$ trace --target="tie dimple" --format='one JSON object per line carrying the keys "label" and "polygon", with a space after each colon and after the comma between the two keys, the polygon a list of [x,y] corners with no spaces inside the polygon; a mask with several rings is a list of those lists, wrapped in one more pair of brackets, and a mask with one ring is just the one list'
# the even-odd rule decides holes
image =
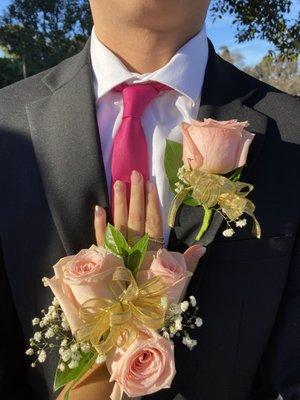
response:
{"label": "tie dimple", "polygon": [[[122,92],[123,102],[123,112],[122,121],[113,142],[111,171],[112,181],[112,187],[117,180],[121,180],[127,184],[127,188],[130,189],[130,177],[133,170],[139,171],[143,176],[145,181],[149,179],[149,159],[146,139],[141,122],[141,118],[146,108],[155,97],[163,90],[168,90],[172,88],[158,82],[151,82],[147,83],[140,83],[129,85],[123,82],[112,90]],[[112,203],[113,201],[113,189],[112,191]]]}
{"label": "tie dimple", "polygon": [[145,83],[129,85],[125,83],[117,86],[114,90],[122,92],[123,100],[123,118],[131,117],[134,118],[140,118],[148,104],[158,95],[160,91],[170,89],[169,87],[163,84],[156,82],[152,82],[150,83]]}

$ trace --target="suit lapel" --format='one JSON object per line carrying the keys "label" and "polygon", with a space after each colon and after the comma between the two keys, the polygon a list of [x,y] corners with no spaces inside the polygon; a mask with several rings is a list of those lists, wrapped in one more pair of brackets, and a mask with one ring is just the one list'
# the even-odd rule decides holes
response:
{"label": "suit lapel", "polygon": [[[51,70],[43,79],[44,84],[50,89],[49,95],[27,104],[26,108],[34,147],[50,209],[58,231],[66,251],[69,255],[94,242],[93,223],[93,206],[98,203],[107,209],[109,205],[105,173],[101,152],[92,82],[92,70],[90,60],[90,39],[80,53]],[[244,78],[240,84],[236,79],[241,76],[241,72],[236,73],[236,69],[217,56],[210,42],[209,58],[202,93],[201,105],[196,119],[211,118],[219,120],[237,119],[249,121],[251,129],[256,135],[248,157],[248,165],[242,177],[245,180],[263,145],[267,118],[252,107],[247,107],[247,101],[255,96],[256,91]],[[184,205],[179,211],[176,225],[171,232],[168,248],[182,250],[193,243],[203,216],[202,207],[190,207]],[[212,242],[222,222],[220,215],[216,213],[210,227],[201,241],[205,246]]]}
{"label": "suit lapel", "polygon": [[[256,135],[249,152],[247,166],[244,170],[241,179],[246,180],[263,146],[267,122],[267,117],[262,114],[251,107],[247,107],[247,103],[254,100],[256,91],[251,79],[245,79],[241,72],[234,67],[223,60],[216,54],[212,44],[209,41],[209,56],[202,93],[201,103],[198,114],[197,119],[212,118],[218,120],[223,120],[236,119],[240,121],[248,120],[250,124],[250,130]],[[195,237],[198,231],[203,218],[203,211],[202,207],[191,207],[184,204],[179,210],[176,221],[176,225],[171,231],[168,249],[180,249],[181,251],[195,243]],[[222,217],[219,213],[215,213],[209,228],[199,243],[207,246],[213,241],[223,221]]]}
{"label": "suit lapel", "polygon": [[49,206],[58,231],[66,251],[69,254],[76,252],[81,248],[89,246],[94,242],[93,225],[93,205],[98,204],[108,207],[108,199],[105,174],[98,131],[94,97],[92,87],[92,76],[89,55],[89,40],[84,49],[76,56],[67,60],[52,70],[43,78],[43,82],[50,88],[51,94],[38,100],[28,104],[26,108],[31,131],[32,139]]}

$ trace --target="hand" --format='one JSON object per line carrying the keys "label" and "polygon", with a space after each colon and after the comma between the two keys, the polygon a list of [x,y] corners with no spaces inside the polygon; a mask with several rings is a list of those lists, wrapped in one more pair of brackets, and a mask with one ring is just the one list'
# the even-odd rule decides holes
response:
{"label": "hand", "polygon": [[[113,208],[114,212],[113,218],[115,228],[120,230],[129,243],[134,243],[146,233],[150,236],[150,250],[156,250],[162,246],[163,238],[163,234],[162,219],[159,200],[156,186],[150,180],[146,184],[146,190],[145,192],[143,176],[138,171],[133,171],[131,177],[131,185],[130,198],[128,207],[126,184],[121,181],[116,181],[114,185],[114,204]],[[96,206],[94,223],[97,246],[100,246],[104,244],[105,231],[106,227],[106,213],[103,207]]]}

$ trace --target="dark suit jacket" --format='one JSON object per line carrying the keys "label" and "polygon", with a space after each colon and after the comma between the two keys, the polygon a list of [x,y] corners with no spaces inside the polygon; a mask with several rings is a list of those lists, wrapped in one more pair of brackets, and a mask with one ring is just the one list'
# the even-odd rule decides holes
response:
{"label": "dark suit jacket", "polygon": [[[179,393],[187,400],[218,400],[275,399],[280,392],[284,399],[300,399],[300,262],[298,228],[300,207],[299,194],[299,103],[293,98],[247,75],[219,57],[211,46],[198,119],[204,118],[249,120],[252,131],[256,134],[242,179],[255,185],[255,190],[250,196],[257,206],[256,214],[262,226],[262,240],[251,237],[250,223],[231,238],[224,238],[221,233],[224,228],[222,220],[217,214],[203,241],[209,248],[192,281],[188,291],[197,297],[204,326],[194,332],[199,345],[191,352],[182,345],[177,346],[177,375],[171,388],[148,398],[170,400]],[[32,334],[31,319],[49,304],[52,294],[40,284],[42,276],[52,276],[52,266],[59,258],[90,246],[94,242],[93,229],[93,205],[108,206],[106,183],[96,120],[95,103],[91,82],[92,74],[88,41],[82,52],[46,71],[0,90],[0,234],[1,244],[0,315],[1,321],[0,344],[0,398],[19,399],[27,394],[30,399],[50,400],[56,361],[55,357],[47,363],[33,370],[24,355],[25,343]],[[169,249],[182,251],[191,244],[201,219],[201,209],[184,206],[180,211],[169,241]]]}

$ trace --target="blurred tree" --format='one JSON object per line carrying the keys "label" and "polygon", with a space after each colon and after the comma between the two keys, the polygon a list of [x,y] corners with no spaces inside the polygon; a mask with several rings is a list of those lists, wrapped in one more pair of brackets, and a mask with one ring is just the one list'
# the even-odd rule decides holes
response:
{"label": "blurred tree", "polygon": [[13,83],[17,80],[19,80],[23,78],[21,71],[21,65],[17,60],[6,58],[0,58],[0,88],[8,85]]}
{"label": "blurred tree", "polygon": [[63,59],[76,53],[81,49],[89,34],[91,27],[91,21],[88,3],[84,0],[15,0],[8,6],[0,20],[0,46],[7,55],[11,57],[14,64],[16,73],[15,78],[19,76],[18,66],[20,69],[24,78],[56,64]]}
{"label": "blurred tree", "polygon": [[283,91],[296,96],[300,96],[300,80],[299,65],[297,60],[291,60],[283,59],[280,57],[275,58],[269,55],[268,55],[263,58],[259,64],[253,67],[246,67],[244,71],[255,77]]}
{"label": "blurred tree", "polygon": [[227,13],[231,14],[235,17],[233,22],[236,26],[237,31],[236,36],[238,42],[243,42],[251,40],[255,38],[263,39],[273,43],[277,53],[288,58],[295,58],[299,55],[300,45],[300,11],[295,19],[291,19],[290,15],[292,0],[213,0],[211,10],[211,12],[214,18],[220,18]]}
{"label": "blurred tree", "polygon": [[275,57],[268,55],[264,56],[258,64],[254,66],[244,66],[244,56],[239,52],[232,52],[225,46],[220,48],[219,55],[227,61],[235,65],[250,75],[271,85],[285,92],[295,96],[300,96],[300,80],[299,65],[298,61],[293,59],[291,60],[279,56]]}
{"label": "blurred tree", "polygon": [[[0,18],[0,47],[9,59],[0,63],[0,87],[4,85],[39,72],[56,64],[63,59],[76,53],[80,50],[90,34],[92,23],[88,0],[11,0],[11,3]],[[292,21],[289,16],[292,0],[212,0],[211,13],[216,18],[221,17],[228,12],[233,15],[237,30],[236,36],[239,42],[247,41],[256,37],[267,40],[275,45],[277,52],[276,57],[280,55],[294,60],[299,52],[299,19]],[[243,68],[243,60],[240,54],[229,55],[225,47],[223,53],[224,58],[233,57],[230,61]]]}
{"label": "blurred tree", "polygon": [[235,51],[236,52],[231,52],[227,46],[222,46],[220,49],[220,56],[227,61],[239,67],[239,68],[243,68],[244,66],[244,57],[241,52]]}

